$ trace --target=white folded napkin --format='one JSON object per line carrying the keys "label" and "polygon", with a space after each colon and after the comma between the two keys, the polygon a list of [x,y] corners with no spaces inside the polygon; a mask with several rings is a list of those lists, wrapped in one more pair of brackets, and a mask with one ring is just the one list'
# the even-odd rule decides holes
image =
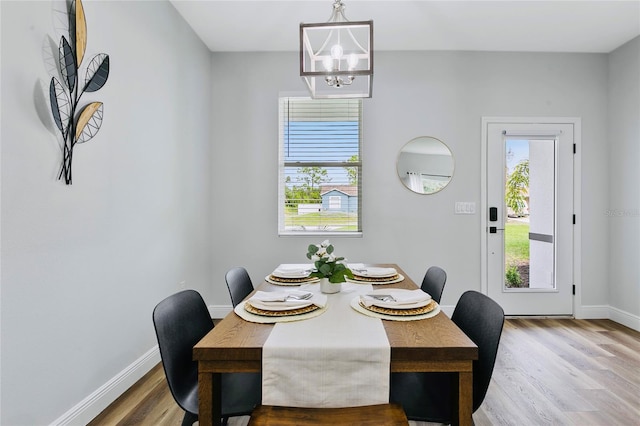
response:
{"label": "white folded napkin", "polygon": [[361,296],[361,300],[364,305],[367,306],[377,305],[380,300],[372,296],[379,296],[388,295],[392,296],[394,300],[384,300],[384,306],[396,306],[401,307],[404,305],[411,305],[416,303],[429,301],[432,297],[428,294],[420,289],[411,290],[403,289],[382,289],[378,290],[374,290]]}
{"label": "white folded napkin", "polygon": [[271,274],[280,277],[291,277],[295,278],[308,276],[311,271],[311,267],[302,265],[281,265],[273,271]]}
{"label": "white folded napkin", "polygon": [[315,294],[309,299],[296,299],[290,296],[302,296],[309,293],[308,291],[294,290],[287,290],[285,291],[268,292],[262,291],[256,291],[248,300],[250,304],[257,308],[263,309],[267,309],[275,307],[289,307],[293,309],[297,307],[302,307],[307,306],[311,303],[320,307],[326,306],[328,296],[320,294]]}
{"label": "white folded napkin", "polygon": [[386,268],[380,267],[367,267],[352,272],[354,272],[358,275],[372,277],[385,277],[392,276],[397,274],[397,269],[390,267]]}

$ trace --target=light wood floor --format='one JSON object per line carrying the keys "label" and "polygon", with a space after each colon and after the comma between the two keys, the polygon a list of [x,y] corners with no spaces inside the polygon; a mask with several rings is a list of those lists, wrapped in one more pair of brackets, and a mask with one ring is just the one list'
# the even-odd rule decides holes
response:
{"label": "light wood floor", "polygon": [[[484,403],[474,415],[475,425],[640,425],[640,333],[608,320],[538,319],[506,319],[492,380]],[[183,413],[172,399],[167,387],[162,369],[159,364],[88,425],[180,425]],[[249,417],[230,418],[231,426],[246,426]],[[411,421],[412,426],[422,426],[428,423]]]}

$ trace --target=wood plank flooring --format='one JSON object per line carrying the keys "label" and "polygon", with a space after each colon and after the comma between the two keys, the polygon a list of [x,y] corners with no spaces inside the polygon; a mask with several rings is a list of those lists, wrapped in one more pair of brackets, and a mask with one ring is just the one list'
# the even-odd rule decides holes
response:
{"label": "wood plank flooring", "polygon": [[[609,320],[541,319],[528,319],[512,318],[506,320],[493,375],[484,403],[474,415],[474,421],[477,426],[492,425],[640,425],[640,333]],[[173,400],[168,390],[161,365],[158,365],[91,422],[88,426],[109,425],[181,425],[183,413]],[[230,418],[230,426],[246,426],[249,417]],[[411,426],[424,426],[430,423],[410,421]]]}

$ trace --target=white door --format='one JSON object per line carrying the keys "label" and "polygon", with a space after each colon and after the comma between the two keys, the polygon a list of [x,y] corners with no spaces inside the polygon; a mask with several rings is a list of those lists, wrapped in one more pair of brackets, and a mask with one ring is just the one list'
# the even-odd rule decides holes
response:
{"label": "white door", "polygon": [[574,287],[573,277],[574,213],[574,123],[483,122],[485,165],[485,184],[483,204],[486,214],[486,238],[483,238],[487,294],[501,305],[507,315],[572,315]]}

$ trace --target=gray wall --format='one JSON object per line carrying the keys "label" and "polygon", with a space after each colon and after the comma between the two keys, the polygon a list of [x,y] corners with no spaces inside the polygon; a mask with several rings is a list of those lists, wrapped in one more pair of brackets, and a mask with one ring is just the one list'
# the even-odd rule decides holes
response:
{"label": "gray wall", "polygon": [[[455,201],[473,201],[480,208],[481,116],[554,116],[582,118],[582,256],[582,299],[577,303],[583,307],[607,305],[608,296],[608,221],[602,213],[608,204],[607,84],[608,60],[606,54],[543,54],[468,52],[377,52],[373,97],[364,101],[363,191],[363,238],[332,238],[338,253],[355,262],[396,262],[415,280],[420,280],[429,265],[440,265],[448,271],[447,289],[441,302],[452,307],[466,289],[480,289],[480,238],[483,227],[479,214],[467,216],[453,214]],[[305,247],[319,238],[277,236],[277,183],[278,93],[304,93],[295,52],[252,55],[244,53],[214,53],[212,57],[214,113],[213,120],[214,170],[220,181],[214,187],[214,244],[225,246],[213,258],[214,300],[225,301],[224,271],[237,264],[246,265],[254,281],[260,281],[278,262],[305,262]],[[453,179],[444,190],[434,195],[417,195],[404,188],[397,175],[395,162],[399,151],[406,142],[421,135],[433,136],[444,141],[454,153],[456,167]]]}
{"label": "gray wall", "polygon": [[211,114],[210,53],[168,2],[85,2],[88,32],[85,66],[94,53],[109,53],[112,69],[107,83],[100,91],[83,96],[83,101],[103,101],[105,118],[97,137],[74,150],[72,187],[55,179],[62,156],[54,136],[41,122],[37,110],[43,108],[48,119],[48,95],[43,96],[42,87],[48,88],[48,36],[58,45],[57,17],[51,1],[25,2],[1,1],[1,88],[1,257],[2,425],[40,425],[52,422],[137,360],[156,345],[151,319],[152,309],[159,300],[178,290],[181,281],[200,290],[209,302],[211,294],[211,185],[209,120]]}
{"label": "gray wall", "polygon": [[609,266],[610,270],[610,305],[620,311],[618,314],[624,317],[627,313],[640,316],[640,224],[640,40],[639,36],[609,54],[609,154],[610,188],[606,214],[610,236]]}

